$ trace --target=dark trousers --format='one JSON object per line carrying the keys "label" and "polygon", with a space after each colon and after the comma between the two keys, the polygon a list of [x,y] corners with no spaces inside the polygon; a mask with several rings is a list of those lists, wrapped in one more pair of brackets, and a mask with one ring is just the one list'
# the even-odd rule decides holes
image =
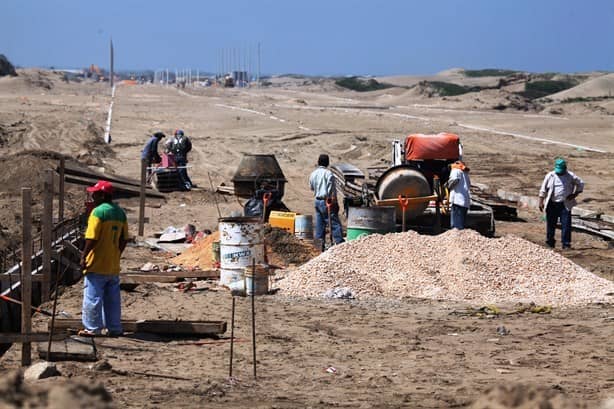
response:
{"label": "dark trousers", "polygon": [[179,167],[184,167],[179,169],[178,170],[179,176],[181,180],[183,186],[186,190],[190,190],[192,187],[192,182],[188,175],[186,166],[187,166],[187,158],[185,158],[181,156],[176,156],[175,161],[176,159],[176,165]]}
{"label": "dark trousers", "polygon": [[550,247],[554,247],[556,242],[555,239],[555,233],[558,219],[560,219],[561,227],[561,232],[562,248],[569,248],[571,244],[571,211],[567,210],[563,202],[551,202],[548,203],[546,210],[547,233],[546,242]]}

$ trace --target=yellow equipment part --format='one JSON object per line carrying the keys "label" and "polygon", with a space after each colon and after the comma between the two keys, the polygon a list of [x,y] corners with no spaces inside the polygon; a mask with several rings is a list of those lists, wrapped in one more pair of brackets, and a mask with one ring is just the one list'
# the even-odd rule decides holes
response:
{"label": "yellow equipment part", "polygon": [[275,227],[280,228],[286,230],[292,234],[294,234],[295,230],[295,221],[296,213],[292,212],[271,211],[269,218],[269,223],[271,227]]}

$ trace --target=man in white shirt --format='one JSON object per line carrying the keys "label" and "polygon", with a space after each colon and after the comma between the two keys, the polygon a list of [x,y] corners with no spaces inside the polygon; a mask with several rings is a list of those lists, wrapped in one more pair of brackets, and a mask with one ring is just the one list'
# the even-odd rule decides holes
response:
{"label": "man in white shirt", "polygon": [[334,176],[332,172],[328,169],[329,161],[329,157],[325,154],[321,154],[318,159],[318,167],[311,173],[309,181],[310,185],[310,189],[314,192],[315,200],[315,238],[321,240],[323,252],[325,248],[325,235],[328,218],[327,199],[331,202],[330,213],[330,217],[332,233],[335,244],[344,242],[342,228],[338,215],[339,209],[336,192]]}
{"label": "man in white shirt", "polygon": [[557,222],[560,218],[561,228],[561,239],[563,249],[570,248],[571,244],[571,210],[577,203],[575,199],[584,189],[584,181],[573,173],[567,170],[566,161],[562,158],[557,158],[555,161],[554,171],[549,172],[544,179],[539,192],[539,207],[540,211],[546,211],[547,231],[546,242],[549,247],[555,248],[555,233]]}
{"label": "man in white shirt", "polygon": [[461,161],[457,161],[451,165],[451,172],[447,184],[449,191],[449,200],[451,207],[450,222],[451,228],[456,228],[460,230],[464,229],[466,215],[471,205],[470,188],[471,184],[469,176],[469,168]]}

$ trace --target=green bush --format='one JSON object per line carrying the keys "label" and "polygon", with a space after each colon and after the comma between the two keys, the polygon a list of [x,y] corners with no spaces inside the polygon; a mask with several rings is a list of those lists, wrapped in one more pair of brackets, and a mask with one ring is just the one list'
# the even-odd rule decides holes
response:
{"label": "green bush", "polygon": [[393,85],[379,82],[374,79],[364,79],[357,77],[345,77],[347,78],[337,79],[335,82],[336,85],[352,90],[360,92],[364,92],[385,89],[393,87]]}
{"label": "green bush", "polygon": [[437,81],[431,82],[426,82],[426,84],[431,86],[440,96],[455,96],[460,95],[471,92],[477,92],[485,88],[474,86],[475,87],[462,86],[457,84]]}
{"label": "green bush", "polygon": [[465,76],[470,77],[477,77],[498,76],[506,76],[515,74],[520,73],[520,71],[500,69],[483,69],[479,70],[465,70],[464,72]]}
{"label": "green bush", "polygon": [[614,96],[602,96],[598,97],[580,97],[568,98],[561,101],[561,103],[566,103],[585,102],[597,102],[606,100],[610,99],[614,99]]}
{"label": "green bush", "polygon": [[565,90],[573,87],[578,84],[574,81],[566,80],[545,80],[541,81],[533,81],[525,83],[525,91],[520,94],[531,100],[544,97],[548,95],[554,94]]}

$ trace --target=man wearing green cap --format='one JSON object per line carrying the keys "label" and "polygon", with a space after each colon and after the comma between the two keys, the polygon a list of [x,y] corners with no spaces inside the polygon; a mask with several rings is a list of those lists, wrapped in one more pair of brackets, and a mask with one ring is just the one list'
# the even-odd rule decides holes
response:
{"label": "man wearing green cap", "polygon": [[539,193],[539,206],[540,212],[546,210],[547,232],[546,241],[547,245],[553,248],[555,245],[555,233],[557,221],[560,219],[561,227],[562,248],[570,248],[571,244],[571,210],[576,204],[575,198],[584,190],[584,182],[572,172],[568,171],[566,161],[562,158],[556,158],[554,166],[554,170],[548,173],[545,177]]}

